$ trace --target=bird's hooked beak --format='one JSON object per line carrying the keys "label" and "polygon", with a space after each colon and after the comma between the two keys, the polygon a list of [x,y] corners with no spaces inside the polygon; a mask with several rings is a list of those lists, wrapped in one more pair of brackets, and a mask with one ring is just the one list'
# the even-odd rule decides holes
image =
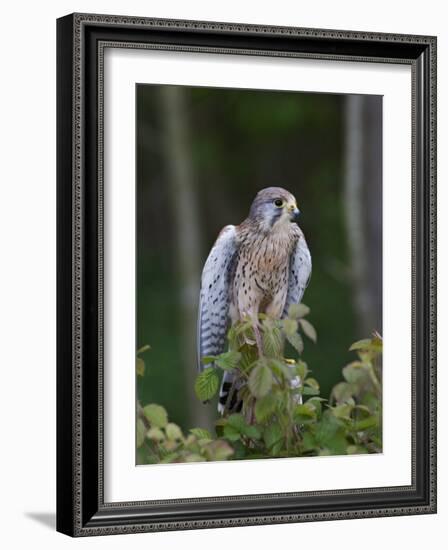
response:
{"label": "bird's hooked beak", "polygon": [[296,204],[292,204],[288,206],[288,210],[290,215],[291,221],[296,222],[298,219],[300,214],[300,210],[298,209]]}

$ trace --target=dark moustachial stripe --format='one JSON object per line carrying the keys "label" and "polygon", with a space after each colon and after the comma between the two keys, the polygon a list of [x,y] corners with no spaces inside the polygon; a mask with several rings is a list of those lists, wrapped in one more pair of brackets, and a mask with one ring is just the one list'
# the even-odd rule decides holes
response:
{"label": "dark moustachial stripe", "polygon": [[274,227],[273,226],[278,220],[281,216],[283,211],[281,210],[283,209],[278,209],[278,211],[274,213],[272,217],[271,218],[270,223],[270,227]]}

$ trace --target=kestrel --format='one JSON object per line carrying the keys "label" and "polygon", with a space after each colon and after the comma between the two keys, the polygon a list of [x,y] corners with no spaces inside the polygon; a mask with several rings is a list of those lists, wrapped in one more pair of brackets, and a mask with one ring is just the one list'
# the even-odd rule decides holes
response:
{"label": "kestrel", "polygon": [[[198,365],[201,372],[204,367],[201,357],[220,354],[225,351],[226,336],[229,325],[248,316],[258,320],[258,313],[264,313],[273,318],[278,319],[284,317],[291,303],[300,303],[311,274],[311,256],[303,233],[296,223],[299,213],[295,197],[285,189],[278,187],[270,187],[262,190],[257,194],[251,206],[248,217],[238,226],[227,225],[220,233],[207,259],[202,272],[198,322]],[[226,370],[221,387],[218,409],[222,411],[233,380],[232,373]]]}

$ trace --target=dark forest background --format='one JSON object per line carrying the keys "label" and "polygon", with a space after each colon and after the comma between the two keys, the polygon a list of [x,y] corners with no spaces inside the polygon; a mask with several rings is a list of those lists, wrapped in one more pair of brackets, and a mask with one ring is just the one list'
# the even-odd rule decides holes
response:
{"label": "dark forest background", "polygon": [[228,224],[239,224],[246,216],[255,194],[263,187],[282,186],[294,194],[302,214],[299,223],[305,234],[312,255],[313,271],[303,302],[311,308],[310,320],[319,332],[317,345],[307,342],[303,357],[321,385],[321,395],[326,398],[332,386],[339,381],[341,367],[351,360],[348,348],[354,340],[370,336],[373,330],[381,332],[382,240],[381,140],[382,100],[377,96],[366,96],[137,85],[137,348],[149,343],[151,350],[145,353],[146,373],[137,379],[137,397],[143,405],[154,401],[166,407],[172,420],[184,429],[194,426],[208,427],[216,416],[214,404],[203,406],[194,396],[193,385],[196,374],[196,317],[202,266],[221,228]]}

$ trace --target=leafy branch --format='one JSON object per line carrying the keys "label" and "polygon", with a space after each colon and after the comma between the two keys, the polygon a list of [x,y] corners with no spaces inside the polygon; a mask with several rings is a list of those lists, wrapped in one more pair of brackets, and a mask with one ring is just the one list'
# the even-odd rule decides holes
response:
{"label": "leafy branch", "polygon": [[[137,445],[148,463],[264,458],[369,453],[381,452],[382,446],[381,404],[381,370],[382,338],[376,333],[371,338],[355,342],[349,349],[357,354],[357,359],[342,368],[343,380],[333,388],[328,400],[321,398],[319,384],[303,359],[304,337],[317,342],[316,330],[306,318],[310,309],[302,304],[291,306],[285,319],[275,320],[261,314],[256,322],[248,318],[233,325],[228,332],[228,351],[219,355],[204,357],[203,362],[207,368],[196,378],[195,391],[198,399],[206,403],[218,393],[222,372],[232,372],[233,381],[222,417],[215,422],[215,436],[200,428],[193,428],[185,436],[177,425],[169,422],[165,409],[155,404],[139,407],[137,425]],[[291,345],[295,356],[291,358],[283,357],[286,341]],[[257,336],[261,336],[262,348],[257,345]]]}

